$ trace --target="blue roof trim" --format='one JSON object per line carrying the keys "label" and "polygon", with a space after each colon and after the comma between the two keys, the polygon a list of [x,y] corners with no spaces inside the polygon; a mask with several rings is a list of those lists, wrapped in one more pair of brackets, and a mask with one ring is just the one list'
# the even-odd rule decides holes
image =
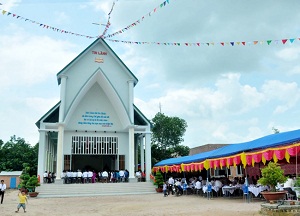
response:
{"label": "blue roof trim", "polygon": [[191,156],[187,156],[178,158],[172,158],[161,161],[154,165],[154,167],[157,166],[172,165],[184,163],[188,163],[204,161],[204,160],[209,159],[224,157],[232,155],[243,152],[255,151],[272,147],[276,147],[291,144],[295,142],[300,141],[300,129],[297,130],[273,134],[254,140],[242,143],[232,144],[210,151],[197,154]]}

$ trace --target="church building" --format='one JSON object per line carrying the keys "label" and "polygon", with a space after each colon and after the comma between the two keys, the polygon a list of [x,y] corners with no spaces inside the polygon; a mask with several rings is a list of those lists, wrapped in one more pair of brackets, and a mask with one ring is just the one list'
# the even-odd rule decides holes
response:
{"label": "church building", "polygon": [[96,171],[125,170],[129,170],[129,181],[135,181],[135,172],[140,164],[141,171],[145,171],[146,181],[150,181],[151,163],[151,141],[150,122],[134,104],[134,88],[138,80],[102,38],[98,38],[57,74],[57,79],[60,90],[60,101],[35,123],[39,129],[39,144],[38,175],[42,176],[45,171],[55,172],[59,179],[63,170],[83,170],[87,169]]}

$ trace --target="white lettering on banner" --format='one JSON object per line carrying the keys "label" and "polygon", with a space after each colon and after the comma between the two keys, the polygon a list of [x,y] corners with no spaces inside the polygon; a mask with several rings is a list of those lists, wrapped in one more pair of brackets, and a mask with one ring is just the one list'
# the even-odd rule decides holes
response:
{"label": "white lettering on banner", "polygon": [[110,122],[110,118],[109,115],[106,114],[106,112],[84,112],[86,113],[81,116],[82,117],[81,121],[78,121],[78,124],[83,125],[99,125],[103,127],[112,127],[114,123]]}

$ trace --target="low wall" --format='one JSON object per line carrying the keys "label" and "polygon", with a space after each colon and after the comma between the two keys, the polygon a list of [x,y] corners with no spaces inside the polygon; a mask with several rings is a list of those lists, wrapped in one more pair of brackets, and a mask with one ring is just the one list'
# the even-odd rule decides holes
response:
{"label": "low wall", "polygon": [[[261,204],[261,215],[270,216],[300,216],[300,202],[298,201],[292,201],[287,200],[282,203],[279,202],[279,203],[272,204],[268,203]],[[294,202],[294,206],[293,204]]]}

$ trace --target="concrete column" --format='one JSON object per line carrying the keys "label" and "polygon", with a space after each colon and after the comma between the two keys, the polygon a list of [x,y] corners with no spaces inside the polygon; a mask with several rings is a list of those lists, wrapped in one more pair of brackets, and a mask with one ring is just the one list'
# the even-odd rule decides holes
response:
{"label": "concrete column", "polygon": [[146,176],[146,181],[150,181],[151,167],[152,167],[151,162],[151,134],[149,131],[147,134],[146,132],[145,139],[145,150],[146,158],[145,156],[146,162],[146,168],[145,172]]}
{"label": "concrete column", "polygon": [[139,137],[140,148],[141,162],[140,161],[141,165],[141,171],[143,172],[145,171],[144,164],[145,160],[144,159],[145,155],[144,154],[144,137],[142,136]]}
{"label": "concrete column", "polygon": [[130,127],[129,130],[129,148],[128,161],[129,163],[127,167],[128,167],[129,175],[129,182],[133,182],[137,180],[136,179],[134,175],[134,127]]}
{"label": "concrete column", "polygon": [[64,127],[65,109],[65,100],[66,94],[67,76],[65,75],[61,75],[60,77],[61,79],[60,96],[61,104],[60,102],[59,115],[58,135],[57,146],[57,151],[56,170],[57,168],[56,178],[59,179],[63,169],[63,162],[64,158],[63,153],[63,149],[64,131]]}
{"label": "concrete column", "polygon": [[119,154],[117,154],[116,163],[115,169],[118,170],[119,170]]}
{"label": "concrete column", "polygon": [[46,157],[46,149],[47,135],[45,131],[39,131],[39,146],[38,169],[37,175],[41,175],[40,176],[41,183],[43,183],[43,175],[46,170],[46,164],[45,162],[47,158]]}
{"label": "concrete column", "polygon": [[61,102],[60,106],[59,111],[59,123],[60,123],[64,122],[65,114],[65,105],[66,89],[66,84],[67,76],[63,75],[59,78],[61,78],[60,97]]}
{"label": "concrete column", "polygon": [[64,131],[64,126],[63,124],[59,124],[58,129],[58,133],[57,150],[57,157],[56,164],[57,174],[56,172],[57,177],[55,178],[59,179],[63,169],[63,164],[64,160],[63,149]]}
{"label": "concrete column", "polygon": [[138,157],[138,141],[139,141],[137,137],[135,137],[135,145],[134,143],[135,148],[134,146],[135,152],[135,157],[134,155],[135,159],[135,165],[134,170],[137,171],[138,169],[138,162],[139,164]]}
{"label": "concrete column", "polygon": [[134,98],[134,92],[133,90],[134,86],[134,82],[133,80],[129,80],[128,83],[129,92],[128,107],[128,111],[131,123],[134,124],[134,110],[133,106]]}

